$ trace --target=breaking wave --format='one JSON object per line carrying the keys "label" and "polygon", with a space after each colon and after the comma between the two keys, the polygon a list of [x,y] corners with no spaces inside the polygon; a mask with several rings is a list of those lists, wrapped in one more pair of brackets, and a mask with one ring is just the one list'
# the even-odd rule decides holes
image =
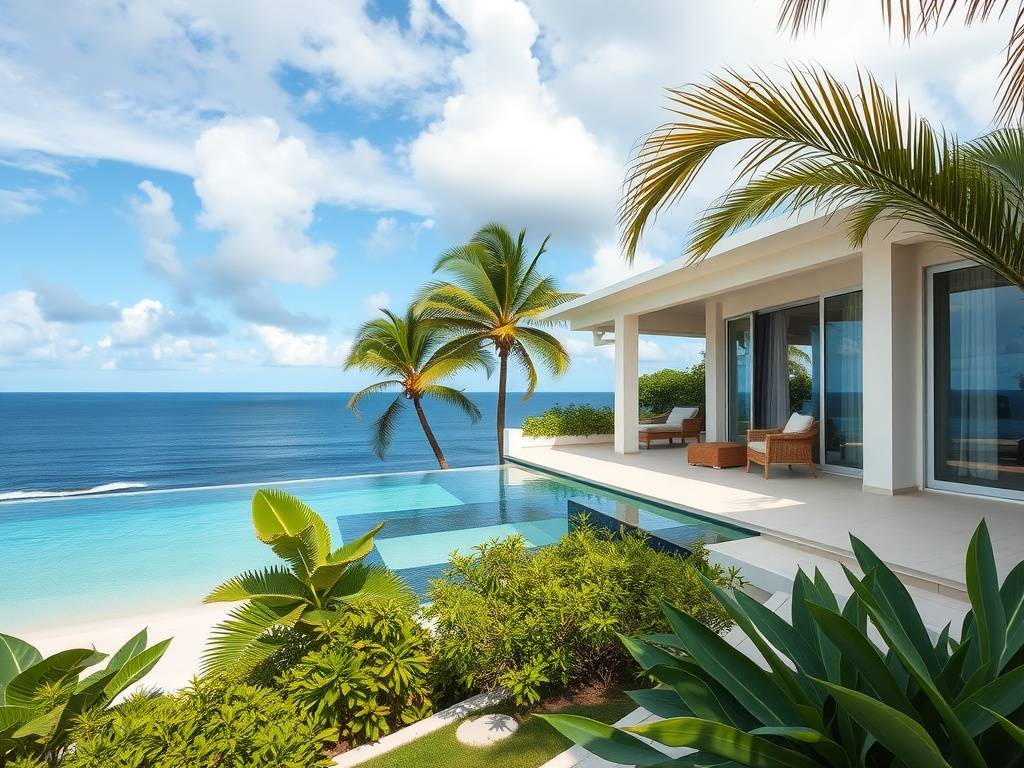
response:
{"label": "breaking wave", "polygon": [[147,487],[146,483],[132,482],[116,482],[100,485],[87,489],[52,491],[38,490],[22,490],[0,493],[0,501],[39,499],[100,494]]}

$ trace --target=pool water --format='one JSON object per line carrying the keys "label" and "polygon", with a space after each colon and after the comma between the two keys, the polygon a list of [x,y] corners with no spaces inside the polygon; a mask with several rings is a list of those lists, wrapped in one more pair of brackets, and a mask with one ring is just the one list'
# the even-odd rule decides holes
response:
{"label": "pool water", "polygon": [[568,529],[571,504],[593,510],[607,521],[624,520],[684,544],[699,537],[710,543],[750,535],[741,530],[558,477],[510,466],[361,476],[331,479],[67,498],[43,501],[0,503],[0,632],[8,633],[51,624],[160,611],[197,604],[210,589],[233,574],[278,562],[271,550],[256,539],[251,526],[250,501],[256,487],[273,485],[300,497],[329,521],[336,546],[385,521],[369,560],[385,564],[405,577],[422,596],[430,580],[442,574],[452,551],[465,552],[490,539],[519,533],[533,548],[555,543]]}

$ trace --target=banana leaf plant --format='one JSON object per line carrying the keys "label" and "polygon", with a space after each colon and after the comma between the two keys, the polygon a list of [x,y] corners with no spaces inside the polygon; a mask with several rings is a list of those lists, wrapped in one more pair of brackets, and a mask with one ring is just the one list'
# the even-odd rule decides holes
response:
{"label": "banana leaf plant", "polygon": [[[70,649],[44,658],[34,646],[16,637],[0,634],[0,766],[16,757],[35,757],[55,764],[66,749],[68,733],[76,718],[88,710],[105,708],[120,694],[144,677],[163,656],[170,639],[148,646],[147,631],[143,629],[110,657],[93,649]],[[106,659],[105,666],[83,677],[83,672]]]}
{"label": "banana leaf plant", "polygon": [[[842,604],[819,571],[812,578],[799,571],[794,585],[789,623],[743,592],[729,593],[705,579],[707,586],[764,658],[763,667],[692,618],[668,605],[662,605],[672,633],[622,640],[646,674],[658,681],[658,687],[630,693],[636,703],[664,719],[620,730],[577,715],[551,715],[544,718],[569,739],[611,762],[640,766],[755,766],[759,768],[977,768],[1024,765],[1024,563],[1017,565],[1000,585],[989,534],[984,521],[972,537],[966,556],[966,583],[971,607],[955,640],[950,626],[930,633],[904,584],[865,544],[850,536],[862,577],[843,567],[853,594]],[[673,759],[639,736],[666,747],[688,747],[695,751]]]}
{"label": "banana leaf plant", "polygon": [[384,523],[334,550],[329,529],[322,517],[296,497],[275,489],[258,489],[252,501],[252,519],[257,538],[269,546],[287,565],[245,572],[222,583],[203,600],[207,603],[243,601],[213,631],[203,658],[204,672],[240,674],[244,675],[266,660],[285,643],[288,630],[312,633],[315,628],[334,622],[353,604],[375,600],[391,600],[413,607],[419,603],[416,595],[403,579],[381,564],[367,565],[361,562],[373,551],[375,537]]}

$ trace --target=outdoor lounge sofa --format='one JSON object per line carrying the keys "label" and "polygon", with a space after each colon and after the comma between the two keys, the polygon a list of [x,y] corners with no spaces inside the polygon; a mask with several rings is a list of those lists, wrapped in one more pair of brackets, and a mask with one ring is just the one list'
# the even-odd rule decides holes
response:
{"label": "outdoor lounge sofa", "polygon": [[652,440],[668,439],[670,444],[677,437],[685,443],[687,437],[693,437],[700,441],[703,422],[700,407],[674,407],[662,423],[640,423],[639,428],[639,441],[649,447]]}
{"label": "outdoor lounge sofa", "polygon": [[762,465],[765,479],[769,478],[769,464],[788,464],[791,469],[793,464],[808,465],[813,476],[817,477],[813,451],[818,437],[818,424],[814,417],[793,413],[785,426],[771,429],[754,429],[748,431],[746,472],[750,472],[751,463]]}

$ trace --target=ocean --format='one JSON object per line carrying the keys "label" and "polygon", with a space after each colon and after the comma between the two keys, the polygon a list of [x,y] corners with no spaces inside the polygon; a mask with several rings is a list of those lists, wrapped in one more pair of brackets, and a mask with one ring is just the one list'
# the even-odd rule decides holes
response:
{"label": "ocean", "polygon": [[[165,489],[277,481],[437,468],[411,405],[405,409],[389,453],[383,462],[374,455],[371,444],[372,422],[390,401],[392,396],[364,397],[360,421],[345,407],[349,393],[0,393],[0,500],[134,489]],[[469,393],[484,415],[475,426],[459,411],[438,401],[423,401],[428,419],[452,467],[494,464],[496,460],[494,421],[496,393]],[[506,425],[518,427],[526,416],[539,414],[554,404],[586,403],[599,406],[613,404],[611,392],[591,393],[537,393],[524,402],[521,394],[509,394]]]}

